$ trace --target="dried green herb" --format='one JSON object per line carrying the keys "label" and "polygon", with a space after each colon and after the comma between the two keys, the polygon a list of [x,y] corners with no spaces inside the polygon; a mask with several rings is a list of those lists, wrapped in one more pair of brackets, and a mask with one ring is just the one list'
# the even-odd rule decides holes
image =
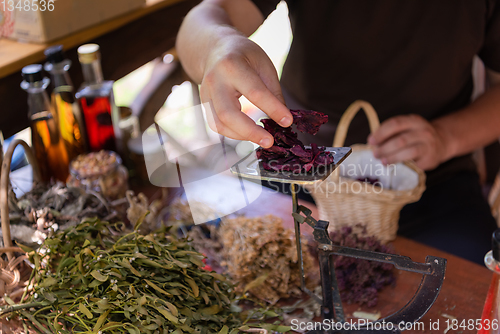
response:
{"label": "dried green herb", "polygon": [[202,255],[196,252],[186,240],[177,240],[165,230],[144,236],[134,232],[124,235],[120,224],[112,226],[97,219],[89,219],[68,230],[55,233],[47,239],[38,250],[29,252],[30,261],[35,265],[34,287],[24,304],[16,305],[11,301],[9,306],[0,310],[0,316],[15,315],[39,333],[138,333],[235,333],[245,322],[239,318],[240,314],[231,310],[235,299],[231,286],[222,275],[203,270]]}

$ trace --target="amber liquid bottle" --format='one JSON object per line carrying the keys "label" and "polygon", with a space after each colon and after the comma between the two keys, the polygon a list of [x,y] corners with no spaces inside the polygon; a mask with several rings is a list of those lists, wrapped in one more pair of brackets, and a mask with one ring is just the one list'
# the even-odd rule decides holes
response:
{"label": "amber liquid bottle", "polygon": [[43,78],[42,73],[42,65],[37,64],[27,66],[22,69],[23,80],[20,86],[28,92],[29,117],[32,137],[32,147],[34,151],[36,159],[40,169],[42,180],[47,182],[52,178],[65,182],[69,174],[69,160],[65,145],[61,138],[58,123],[51,106],[46,90],[51,81],[47,78]]}
{"label": "amber liquid bottle", "polygon": [[113,88],[113,81],[107,81],[103,80],[100,58],[99,46],[96,44],[86,44],[78,48],[78,53],[83,72],[84,82],[76,94],[76,98],[79,100],[83,115],[85,125],[88,147],[90,151],[109,150],[120,153],[120,147],[117,147],[120,137],[119,126],[119,113],[114,101]]}
{"label": "amber liquid bottle", "polygon": [[62,45],[56,45],[45,50],[45,54],[47,59],[44,69],[51,74],[54,89],[52,95],[52,102],[57,119],[61,136],[67,148],[68,156],[70,161],[74,159],[78,155],[86,152],[86,143],[85,132],[82,114],[79,105],[74,96],[74,89],[68,71],[71,65],[71,61],[64,58]]}

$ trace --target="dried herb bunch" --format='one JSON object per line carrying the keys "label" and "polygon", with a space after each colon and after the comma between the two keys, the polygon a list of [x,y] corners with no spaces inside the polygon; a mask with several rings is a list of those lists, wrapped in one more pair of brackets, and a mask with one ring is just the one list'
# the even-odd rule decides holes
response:
{"label": "dried herb bunch", "polygon": [[52,185],[47,185],[39,183],[34,185],[33,189],[18,199],[16,197],[13,191],[9,192],[8,200],[9,208],[9,214],[12,238],[20,243],[34,247],[42,243],[47,236],[51,227],[53,229],[64,228],[75,225],[84,217],[96,216],[107,220],[117,215],[113,203],[108,202],[98,194],[93,192],[86,192],[79,188],[69,187],[60,182]]}
{"label": "dried herb bunch", "polygon": [[[293,231],[283,227],[281,219],[272,215],[253,218],[240,217],[223,221],[219,231],[223,245],[224,260],[223,265],[227,266],[228,272],[237,285],[236,291],[242,293],[249,292],[259,299],[264,300],[272,304],[276,303],[280,298],[297,297],[301,296],[299,267],[295,242],[295,237]],[[314,260],[308,252],[303,252],[303,258],[306,278],[309,288],[317,285],[317,270],[313,270]],[[307,249],[306,244],[303,249]]]}
{"label": "dried herb bunch", "polygon": [[[395,278],[392,264],[356,259],[351,257],[339,256],[333,256],[337,279],[342,300],[348,304],[357,303],[361,305],[365,304],[369,307],[377,306],[378,298],[378,291],[384,287],[395,282]],[[367,235],[366,226],[362,225],[356,225],[352,227],[345,226],[336,231],[329,234],[334,244],[338,245],[385,253],[395,254],[395,252],[390,246],[384,245],[375,237]]]}
{"label": "dried herb bunch", "polygon": [[66,231],[56,233],[47,239],[38,251],[29,251],[30,261],[35,264],[34,277],[34,287],[24,304],[8,306],[0,311],[0,316],[15,314],[26,324],[42,333],[176,333],[213,333],[235,331],[243,322],[230,311],[234,296],[231,286],[222,275],[204,270],[203,255],[198,253],[184,240],[178,240],[168,234],[168,229],[144,236],[134,232],[122,236],[120,225],[115,224],[115,228],[97,219],[88,219],[77,226]]}

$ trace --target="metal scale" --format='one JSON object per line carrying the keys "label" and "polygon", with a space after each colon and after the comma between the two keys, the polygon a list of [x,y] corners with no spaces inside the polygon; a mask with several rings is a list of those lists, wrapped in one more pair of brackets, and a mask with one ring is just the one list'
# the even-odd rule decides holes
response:
{"label": "metal scale", "polygon": [[[400,333],[398,324],[415,322],[422,318],[436,300],[443,283],[446,265],[446,259],[427,255],[425,263],[414,262],[409,257],[375,252],[335,245],[329,237],[328,232],[329,221],[315,220],[311,215],[311,211],[304,206],[298,205],[297,193],[299,185],[313,184],[327,178],[345,159],[352,152],[349,147],[325,148],[334,154],[334,163],[319,169],[314,173],[306,173],[295,174],[291,172],[278,172],[264,170],[258,160],[254,151],[231,167],[231,172],[242,178],[273,181],[291,184],[293,209],[292,215],[294,219],[297,251],[300,264],[302,290],[321,305],[322,317],[338,324],[345,323],[345,318],[335,274],[335,269],[330,259],[332,255],[339,255],[380,262],[391,263],[398,269],[422,274],[422,280],[415,294],[405,306],[395,313],[385,318],[377,320],[380,324],[373,323],[368,326],[352,328],[348,326],[334,326],[343,330],[321,331],[311,331],[307,333]],[[304,222],[313,228],[313,236],[318,245],[318,257],[322,288],[322,298],[306,288],[303,264],[300,227]]]}

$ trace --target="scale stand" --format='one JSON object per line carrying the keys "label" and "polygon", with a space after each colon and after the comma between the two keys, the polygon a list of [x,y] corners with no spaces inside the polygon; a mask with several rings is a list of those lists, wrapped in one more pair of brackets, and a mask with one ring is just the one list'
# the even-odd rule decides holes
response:
{"label": "scale stand", "polygon": [[[336,328],[328,331],[318,330],[307,332],[312,334],[321,333],[400,333],[406,326],[400,329],[400,325],[404,325],[415,322],[422,318],[434,303],[441,289],[445,274],[446,259],[427,255],[425,263],[414,262],[409,257],[364,250],[342,246],[334,245],[328,234],[329,221],[315,220],[311,215],[311,210],[298,204],[297,194],[299,185],[312,184],[326,179],[345,159],[351,152],[350,148],[343,147],[339,148],[325,148],[334,154],[334,161],[331,165],[323,166],[312,173],[302,173],[267,171],[263,168],[254,151],[231,167],[231,171],[240,177],[250,179],[274,181],[291,184],[294,224],[302,290],[321,305],[322,319],[330,321],[330,328]],[[346,322],[336,278],[334,265],[331,259],[331,255],[338,255],[373,261],[389,263],[394,265],[397,269],[423,274],[422,280],[415,294],[403,308],[390,316],[362,326],[351,326],[351,322]],[[300,225],[305,223],[313,228],[313,236],[318,245],[318,253],[322,290],[321,298],[306,288],[303,261]]]}

